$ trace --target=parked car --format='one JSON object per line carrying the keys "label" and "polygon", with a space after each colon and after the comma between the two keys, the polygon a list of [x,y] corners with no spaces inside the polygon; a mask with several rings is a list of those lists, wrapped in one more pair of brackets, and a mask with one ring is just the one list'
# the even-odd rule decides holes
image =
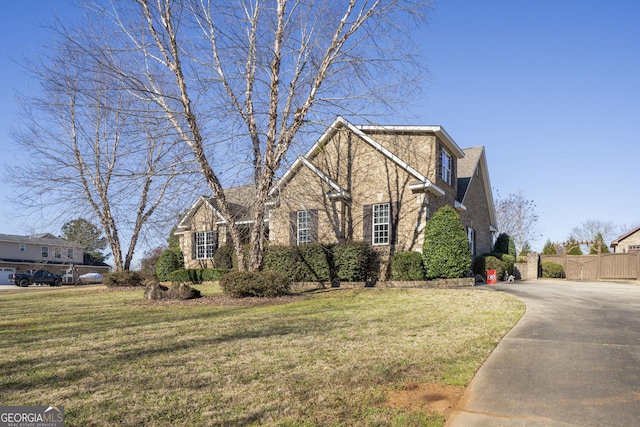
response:
{"label": "parked car", "polygon": [[102,283],[103,279],[103,278],[102,274],[95,272],[91,272],[79,276],[78,279],[79,279],[79,283],[86,284],[93,284]]}
{"label": "parked car", "polygon": [[60,275],[54,274],[46,270],[37,270],[34,274],[23,273],[19,273],[13,274],[13,281],[17,286],[26,287],[32,284],[48,284],[51,286],[61,286],[63,277],[64,276]]}

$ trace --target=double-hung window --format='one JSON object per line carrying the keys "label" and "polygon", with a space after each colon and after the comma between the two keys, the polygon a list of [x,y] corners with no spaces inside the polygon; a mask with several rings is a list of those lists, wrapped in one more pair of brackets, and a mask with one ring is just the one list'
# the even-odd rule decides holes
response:
{"label": "double-hung window", "polygon": [[452,156],[443,148],[441,150],[441,168],[440,172],[441,179],[448,183],[448,184],[452,184],[452,178],[453,160]]}
{"label": "double-hung window", "polygon": [[74,249],[72,248],[68,248],[67,251],[67,258],[69,259],[73,259],[74,257]]}
{"label": "double-hung window", "polygon": [[469,227],[467,230],[469,245],[470,251],[472,256],[475,256],[475,231],[473,228]]}
{"label": "double-hung window", "polygon": [[310,243],[312,242],[311,226],[312,227],[311,215],[311,211],[297,211],[297,245],[303,244]]}
{"label": "double-hung window", "polygon": [[196,249],[196,259],[212,259],[216,248],[215,233],[212,231],[208,231],[206,232],[197,232],[195,237]]}
{"label": "double-hung window", "polygon": [[44,258],[48,258],[49,256],[49,247],[47,246],[42,246],[41,249],[41,257]]}
{"label": "double-hung window", "polygon": [[61,248],[56,247],[55,249],[54,247],[54,258],[59,259],[63,258],[62,257],[62,255]]}
{"label": "double-hung window", "polygon": [[372,207],[372,217],[373,225],[372,229],[373,233],[373,245],[378,245],[389,244],[390,232],[390,203],[384,203],[382,204],[374,204]]}

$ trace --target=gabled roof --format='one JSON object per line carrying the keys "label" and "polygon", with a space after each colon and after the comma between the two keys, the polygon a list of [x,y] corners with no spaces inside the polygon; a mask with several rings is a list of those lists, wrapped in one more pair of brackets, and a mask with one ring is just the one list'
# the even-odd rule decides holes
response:
{"label": "gabled roof", "polygon": [[458,184],[456,201],[464,205],[466,196],[475,176],[477,171],[482,174],[484,184],[485,196],[488,202],[490,222],[495,229],[497,225],[494,202],[488,173],[488,169],[484,147],[480,146],[463,149],[465,157],[458,160],[457,166],[458,180]]}
{"label": "gabled roof", "polygon": [[[341,129],[347,129],[359,137],[373,148],[379,152],[415,178],[418,181],[410,187],[417,189],[423,189],[431,192],[436,195],[445,195],[444,191],[438,187],[426,177],[372,138],[372,137],[365,132],[380,131],[383,129],[388,132],[402,128],[404,132],[420,129],[421,132],[432,132],[439,131],[443,138],[446,136],[447,140],[447,144],[452,143],[454,148],[457,146],[440,126],[395,127],[355,126],[343,118],[339,116],[336,119],[310,149],[303,158],[310,162],[303,162],[300,157],[285,173],[272,188],[269,194],[272,195],[276,192],[291,179],[303,164],[307,166],[312,165],[310,161],[320,153],[324,144],[328,141]],[[456,155],[464,156],[463,152],[457,147]],[[318,170],[314,170],[314,173],[318,174]]]}
{"label": "gabled roof", "polygon": [[[244,223],[252,221],[252,217],[256,191],[254,185],[244,185],[246,186],[231,187],[224,190],[225,197],[230,210],[232,214],[235,218],[237,223]],[[221,213],[218,205],[218,201],[215,197],[201,196],[198,199],[181,219],[178,225],[178,229],[190,229],[189,223],[191,219],[200,208],[204,204],[208,205],[215,215],[219,218],[219,222],[224,222],[224,218]]]}
{"label": "gabled roof", "polygon": [[0,241],[5,242],[9,242],[40,245],[66,247],[74,247],[81,248],[82,246],[76,243],[59,238],[49,233],[24,236],[20,235],[0,234]]}
{"label": "gabled roof", "polygon": [[356,126],[355,127],[369,134],[381,133],[410,134],[428,134],[432,133],[436,135],[439,140],[444,144],[455,157],[460,158],[465,156],[464,152],[442,127],[437,125],[433,126],[392,126],[370,125]]}
{"label": "gabled roof", "polygon": [[610,245],[612,248],[616,246],[623,240],[640,231],[640,227],[638,227],[619,237],[613,241]]}

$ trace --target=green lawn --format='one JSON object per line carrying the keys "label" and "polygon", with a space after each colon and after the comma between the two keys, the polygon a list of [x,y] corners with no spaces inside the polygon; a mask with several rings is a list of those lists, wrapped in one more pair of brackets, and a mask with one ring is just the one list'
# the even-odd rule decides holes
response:
{"label": "green lawn", "polygon": [[[0,402],[5,405],[64,405],[66,426],[161,425],[193,426],[208,425],[276,425],[280,426],[373,425],[443,425],[443,416],[383,407],[387,392],[411,383],[435,383],[465,386],[500,339],[524,313],[524,305],[504,293],[469,290],[401,289],[330,290],[310,293],[265,305],[227,304],[213,298],[188,305],[154,305],[142,303],[142,290],[109,292],[80,288],[0,295]],[[216,285],[196,286],[206,295],[220,294]]]}

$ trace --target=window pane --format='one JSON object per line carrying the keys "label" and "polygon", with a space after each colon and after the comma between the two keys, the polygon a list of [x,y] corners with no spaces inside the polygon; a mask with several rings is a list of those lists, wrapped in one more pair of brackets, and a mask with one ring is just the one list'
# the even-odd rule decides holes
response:
{"label": "window pane", "polygon": [[447,183],[451,184],[452,157],[446,152],[443,147],[441,158],[441,178]]}
{"label": "window pane", "polygon": [[297,214],[297,240],[298,244],[311,243],[311,211],[299,211]]}
{"label": "window pane", "polygon": [[214,232],[209,231],[207,232],[198,232],[195,237],[196,243],[196,259],[212,259],[215,252],[215,245]]}
{"label": "window pane", "polygon": [[382,244],[389,244],[389,239],[390,224],[389,217],[390,210],[389,207],[389,202],[384,204],[379,204],[373,205],[373,245]]}

